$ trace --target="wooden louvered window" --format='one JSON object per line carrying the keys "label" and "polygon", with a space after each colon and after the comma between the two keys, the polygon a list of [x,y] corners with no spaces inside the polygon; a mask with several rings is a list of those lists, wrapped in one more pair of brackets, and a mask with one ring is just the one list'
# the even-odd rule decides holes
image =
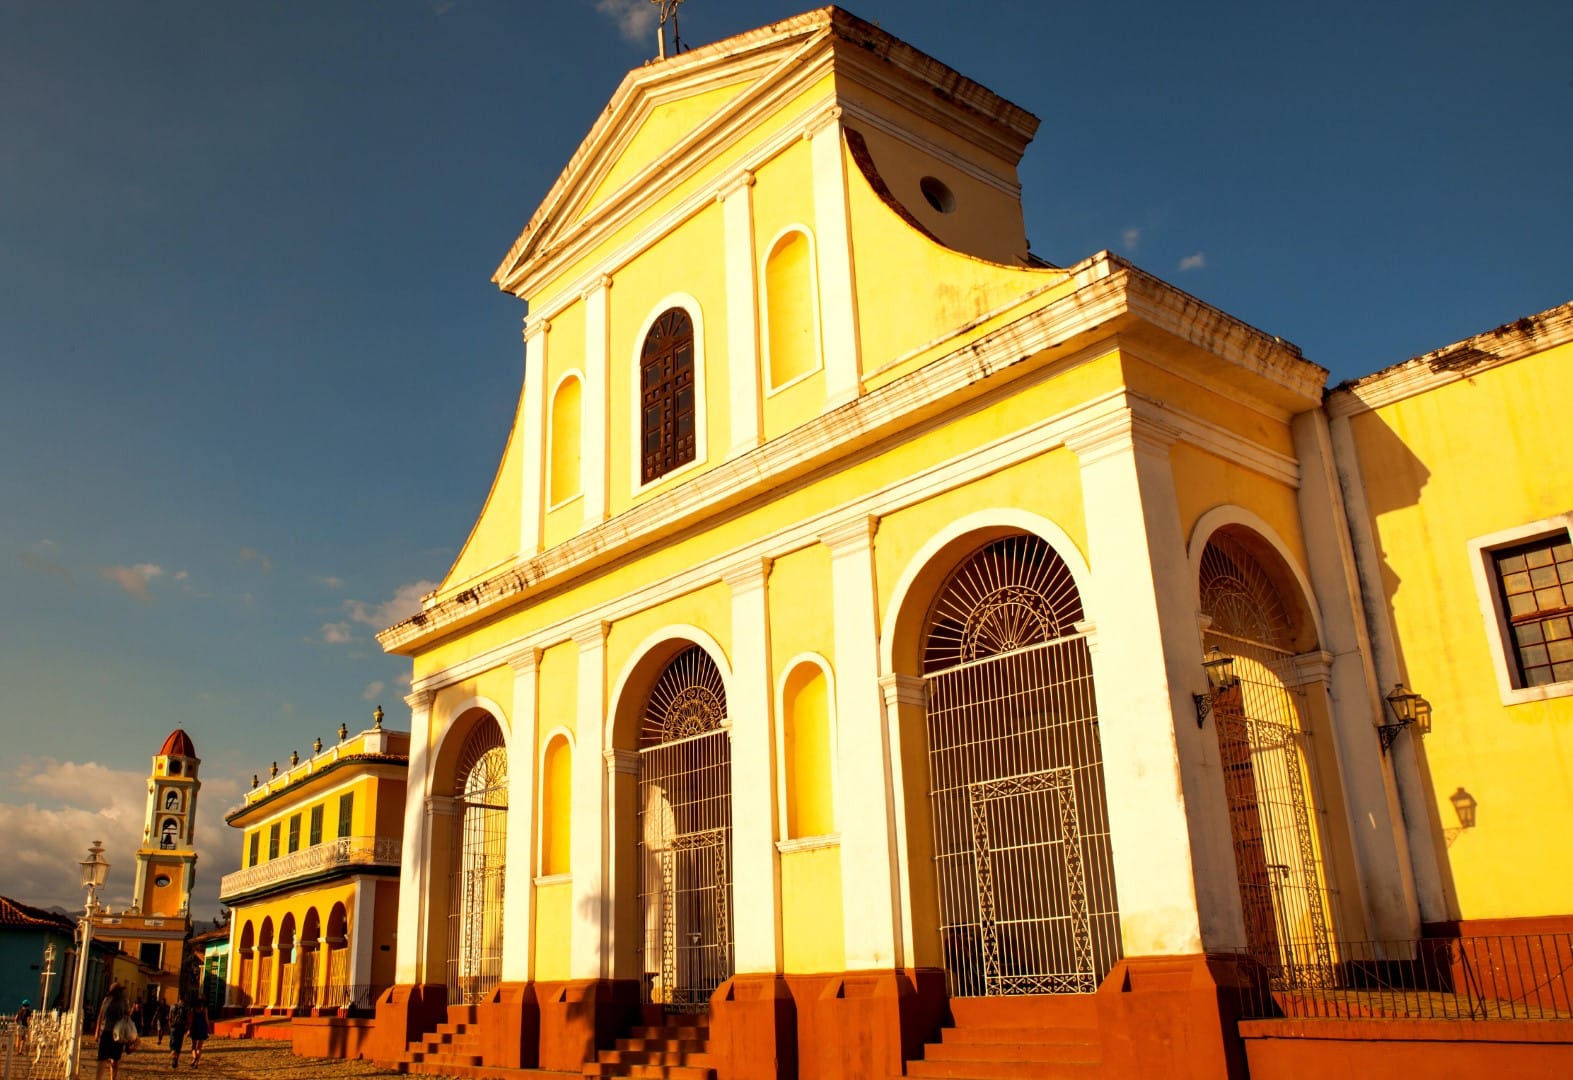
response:
{"label": "wooden louvered window", "polygon": [[684,464],[694,461],[696,456],[696,398],[693,323],[685,310],[673,308],[661,313],[646,336],[641,353],[642,464],[641,481],[648,483]]}
{"label": "wooden louvered window", "polygon": [[1492,551],[1492,560],[1501,602],[1506,609],[1518,687],[1532,687],[1573,680],[1573,542],[1566,531],[1530,542]]}

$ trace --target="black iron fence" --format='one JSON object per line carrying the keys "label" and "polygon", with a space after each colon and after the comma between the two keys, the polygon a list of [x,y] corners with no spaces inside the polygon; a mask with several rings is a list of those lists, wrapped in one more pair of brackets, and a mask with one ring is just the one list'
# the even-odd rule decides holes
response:
{"label": "black iron fence", "polygon": [[1306,962],[1314,950],[1287,946],[1267,962],[1244,953],[1220,957],[1233,965],[1242,1019],[1289,1018],[1500,1020],[1573,1019],[1573,933],[1473,936],[1386,941],[1344,941],[1331,943],[1328,962]]}

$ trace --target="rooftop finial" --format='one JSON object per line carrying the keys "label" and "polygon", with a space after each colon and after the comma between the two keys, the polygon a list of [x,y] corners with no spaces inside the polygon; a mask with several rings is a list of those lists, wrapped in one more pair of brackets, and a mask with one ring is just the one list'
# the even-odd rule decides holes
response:
{"label": "rooftop finial", "polygon": [[672,52],[674,56],[682,50],[678,27],[678,10],[683,0],[651,0],[651,2],[659,5],[659,11],[657,32],[658,44],[658,59],[665,59],[667,55],[665,28],[668,21],[672,23]]}
{"label": "rooftop finial", "polygon": [[340,742],[343,742],[347,737],[347,725],[341,722],[338,731],[338,737]]}
{"label": "rooftop finial", "polygon": [[384,713],[379,703],[373,713],[374,723],[374,729],[379,731],[381,730],[384,717]]}

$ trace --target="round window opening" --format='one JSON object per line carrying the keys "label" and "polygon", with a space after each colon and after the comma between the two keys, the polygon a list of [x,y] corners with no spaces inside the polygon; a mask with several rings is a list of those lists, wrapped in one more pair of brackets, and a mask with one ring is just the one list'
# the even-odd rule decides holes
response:
{"label": "round window opening", "polygon": [[920,182],[920,189],[927,202],[936,210],[942,213],[950,213],[955,209],[956,201],[953,192],[940,180],[932,176],[924,176]]}
{"label": "round window opening", "polygon": [[160,874],[155,879],[155,883],[156,887],[163,888],[169,885],[171,879],[166,875]]}

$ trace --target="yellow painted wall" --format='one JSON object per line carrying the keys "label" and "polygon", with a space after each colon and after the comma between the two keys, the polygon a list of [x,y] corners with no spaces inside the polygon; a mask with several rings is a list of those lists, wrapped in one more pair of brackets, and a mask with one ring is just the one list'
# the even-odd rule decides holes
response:
{"label": "yellow painted wall", "polygon": [[[657,605],[614,623],[608,636],[606,648],[609,696],[614,687],[616,678],[635,657],[634,653],[641,642],[668,624],[688,624],[702,628],[715,638],[724,652],[730,655],[731,596],[724,585],[717,583]],[[616,704],[608,701],[609,708]]]}
{"label": "yellow painted wall", "polygon": [[539,828],[541,844],[539,873],[543,875],[565,874],[571,872],[571,831],[572,751],[566,738],[559,732],[548,744],[542,767]]}
{"label": "yellow painted wall", "polygon": [[1573,346],[1564,345],[1352,418],[1351,426],[1382,566],[1382,582],[1410,687],[1433,703],[1432,732],[1422,741],[1439,827],[1455,828],[1459,819],[1448,798],[1461,786],[1477,800],[1477,826],[1439,847],[1463,918],[1479,919],[1566,913],[1573,888],[1573,848],[1546,840],[1573,805],[1573,695],[1504,706],[1487,648],[1488,630],[1473,582],[1466,545],[1473,539],[1566,512],[1572,502],[1565,485],[1550,481],[1551,471],[1568,461],[1566,401],[1573,400]]}
{"label": "yellow painted wall", "polygon": [[569,979],[570,974],[572,911],[572,881],[560,881],[535,887],[535,977],[538,982]]}
{"label": "yellow painted wall", "polygon": [[1260,516],[1284,541],[1296,566],[1304,573],[1308,564],[1300,522],[1296,491],[1288,486],[1209,452],[1183,443],[1175,443],[1170,448],[1170,459],[1183,534],[1190,542],[1195,525],[1203,514],[1221,505],[1230,504],[1245,508]]}
{"label": "yellow painted wall", "polygon": [[433,746],[437,744],[449,725],[471,707],[484,707],[471,704],[476,699],[492,702],[503,715],[494,716],[507,737],[511,740],[516,711],[513,707],[514,675],[512,668],[503,663],[478,675],[444,687],[436,694],[432,704],[430,732]]}
{"label": "yellow painted wall", "polygon": [[582,494],[582,435],[583,381],[575,375],[570,375],[559,382],[551,397],[548,440],[549,452],[547,501],[549,507],[556,507]]}
{"label": "yellow painted wall", "polygon": [[845,967],[840,850],[837,845],[805,851],[785,853],[780,856],[782,912],[782,933],[784,968],[787,973],[800,974],[843,971]]}
{"label": "yellow painted wall", "polygon": [[823,669],[816,663],[805,660],[788,672],[783,687],[783,752],[787,789],[786,838],[795,838],[826,835],[836,832],[833,764],[834,742],[831,721],[830,685]]}
{"label": "yellow painted wall", "polygon": [[520,400],[516,407],[515,421],[505,443],[501,459],[490,490],[469,536],[439,589],[440,595],[447,595],[515,557],[519,547],[523,467],[523,427],[520,414],[523,404],[523,389],[521,380]]}
{"label": "yellow painted wall", "polygon": [[818,605],[802,602],[803,597],[830,596],[831,584],[830,549],[819,543],[775,559],[768,581],[768,594],[771,623],[771,686],[778,686],[790,660],[801,653],[814,652],[826,658],[834,657],[833,622]]}
{"label": "yellow painted wall", "polygon": [[709,119],[748,85],[747,80],[742,80],[653,107],[645,118],[628,135],[613,164],[587,203],[587,208],[592,209],[630,180],[638,172],[648,166]]}
{"label": "yellow painted wall", "polygon": [[538,687],[537,756],[545,749],[545,739],[552,729],[562,727],[576,734],[578,665],[578,648],[573,642],[567,641],[544,650],[538,666],[537,683]]}

